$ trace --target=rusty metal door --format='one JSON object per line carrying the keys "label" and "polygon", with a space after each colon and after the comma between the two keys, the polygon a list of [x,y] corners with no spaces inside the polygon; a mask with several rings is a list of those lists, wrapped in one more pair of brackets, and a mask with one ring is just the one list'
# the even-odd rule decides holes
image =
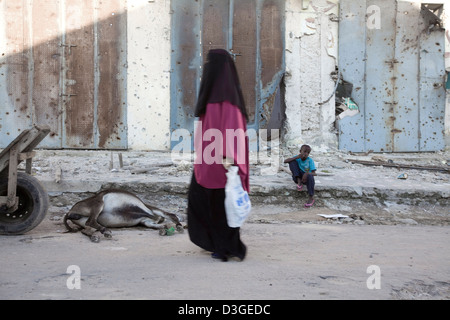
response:
{"label": "rusty metal door", "polygon": [[0,3],[0,16],[4,17],[4,34],[0,35],[4,50],[0,67],[1,74],[0,81],[0,117],[1,121],[0,134],[0,147],[4,147],[21,131],[29,128],[34,124],[48,124],[52,132],[39,146],[47,148],[121,149],[127,148],[126,122],[126,25],[125,0],[100,1],[96,0],[88,1],[67,0],[63,1],[45,0],[34,2],[7,0]]}
{"label": "rusty metal door", "polygon": [[339,145],[341,149],[358,152],[373,150],[377,152],[407,152],[440,150],[444,148],[445,79],[444,60],[444,31],[439,28],[430,28],[429,10],[421,8],[420,4],[405,1],[385,0],[372,0],[360,1],[342,0],[340,6],[341,20],[339,30],[339,64],[344,80],[353,84],[352,98],[359,107],[359,114],[339,120]]}
{"label": "rusty metal door", "polygon": [[[284,0],[206,0],[200,1],[178,0],[171,2],[172,10],[172,36],[171,115],[171,131],[182,128],[189,130],[192,135],[194,124],[194,109],[199,88],[203,59],[209,50],[215,48],[223,48],[234,54],[236,66],[238,71],[249,118],[248,127],[256,130],[267,127],[274,107],[275,96],[284,71]],[[172,147],[179,142],[172,141]]]}

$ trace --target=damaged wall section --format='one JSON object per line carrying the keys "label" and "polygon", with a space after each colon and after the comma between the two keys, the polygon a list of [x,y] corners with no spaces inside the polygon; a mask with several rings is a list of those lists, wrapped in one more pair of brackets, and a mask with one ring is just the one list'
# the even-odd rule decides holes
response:
{"label": "damaged wall section", "polygon": [[439,4],[425,5],[419,1],[400,1],[392,0],[381,2],[373,0],[360,1],[340,0],[339,49],[339,64],[344,80],[353,84],[352,98],[359,107],[360,113],[352,117],[348,117],[339,121],[339,148],[356,152],[372,151],[379,152],[402,152],[437,151],[445,148],[444,135],[445,114],[449,107],[445,107],[444,33],[440,19],[435,15],[434,10],[443,7]]}
{"label": "damaged wall section", "polygon": [[[365,150],[366,131],[364,116],[364,103],[367,81],[365,71],[366,47],[349,46],[341,35],[346,33],[350,42],[365,41],[369,16],[374,13],[367,13],[368,6],[372,5],[385,6],[378,1],[350,1],[355,8],[348,12],[348,19],[361,20],[361,25],[348,28],[341,21],[346,18],[338,9],[346,0],[334,1],[287,1],[286,8],[286,74],[285,78],[286,92],[286,126],[285,143],[287,147],[296,147],[306,142],[323,149],[337,146],[338,135],[334,127],[335,115],[345,110],[336,110],[334,97],[330,98],[337,80],[335,68],[337,64],[339,42],[339,56],[345,55],[352,66],[347,68],[356,84],[347,105],[354,106],[357,110],[348,110],[340,116],[347,116],[350,145],[361,144],[360,150]],[[440,88],[440,80],[421,79],[423,96],[416,99],[431,99],[418,115],[422,117],[422,132],[418,133],[422,140],[418,143],[417,152],[437,149],[432,145],[439,145],[438,150],[450,147],[450,89],[446,89],[445,113],[440,102],[433,101],[434,97],[441,99],[445,93],[426,93],[428,83],[439,83],[433,87]],[[408,121],[404,114],[410,113],[410,107],[406,102],[390,114],[389,102],[383,109],[387,112],[378,113],[379,121],[387,124],[376,127],[394,127],[386,130],[387,140],[393,140],[391,145],[383,146],[379,151],[403,152],[396,147],[405,145],[402,141],[409,141],[417,124],[407,125]],[[450,35],[447,3],[442,6],[443,1],[418,1],[392,1],[401,4],[400,8],[414,6],[420,9],[422,4],[439,17],[445,30],[445,70],[450,73]],[[410,61],[413,49],[401,40],[406,31],[395,38],[393,48],[398,44]],[[397,5],[383,8],[392,16],[404,15],[405,19],[414,17],[404,12],[395,13]],[[393,60],[394,73],[403,68],[407,71],[409,62],[397,63]],[[424,62],[427,52],[422,49],[422,72],[427,74],[431,65],[425,66]],[[399,98],[404,100],[408,98],[397,92],[397,96],[391,102],[395,104]],[[346,144],[339,140],[339,149],[352,150]],[[371,69],[380,69],[385,64],[383,60]],[[402,73],[387,78],[389,84],[396,77],[401,77]],[[391,85],[390,93],[394,96],[397,85]],[[395,123],[402,125],[406,130],[396,129]],[[401,90],[408,91],[408,79]],[[438,135],[444,131],[444,144]],[[336,106],[340,109],[342,100],[336,102]],[[381,101],[390,102],[389,97]],[[372,138],[376,138],[378,134],[374,132]],[[386,95],[380,92],[380,99]],[[359,61],[357,56],[363,56]]]}
{"label": "damaged wall section", "polygon": [[337,61],[338,1],[299,1],[289,0],[286,5],[286,74],[285,78],[286,92],[286,131],[285,140],[286,146],[296,148],[303,143],[308,143],[316,146],[337,147],[337,140],[333,129],[335,118],[335,103],[333,93],[335,85],[332,75],[335,70]]}

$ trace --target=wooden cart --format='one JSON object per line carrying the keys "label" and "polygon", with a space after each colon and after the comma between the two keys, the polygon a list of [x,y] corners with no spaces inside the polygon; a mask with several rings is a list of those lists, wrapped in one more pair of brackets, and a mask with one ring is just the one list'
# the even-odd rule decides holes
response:
{"label": "wooden cart", "polygon": [[[25,130],[4,149],[0,154],[0,234],[21,234],[29,231],[36,227],[44,218],[47,212],[49,203],[48,194],[38,180],[31,175],[31,171],[32,157],[36,154],[33,150],[47,135],[50,131],[49,126],[34,126],[32,129]],[[24,160],[26,161],[26,167],[25,172],[18,172],[18,164]]]}

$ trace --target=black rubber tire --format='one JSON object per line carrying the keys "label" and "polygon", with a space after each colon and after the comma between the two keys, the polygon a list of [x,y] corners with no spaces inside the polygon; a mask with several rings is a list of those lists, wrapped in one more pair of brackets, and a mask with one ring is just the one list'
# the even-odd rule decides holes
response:
{"label": "black rubber tire", "polygon": [[[40,224],[45,217],[49,206],[49,200],[47,192],[37,179],[23,172],[18,172],[17,179],[17,185],[16,196],[19,197],[19,205],[17,210],[11,213],[7,213],[4,209],[0,208],[0,234],[5,235],[13,235],[25,233],[33,229]],[[8,181],[5,175],[0,175],[0,196],[6,196]]]}

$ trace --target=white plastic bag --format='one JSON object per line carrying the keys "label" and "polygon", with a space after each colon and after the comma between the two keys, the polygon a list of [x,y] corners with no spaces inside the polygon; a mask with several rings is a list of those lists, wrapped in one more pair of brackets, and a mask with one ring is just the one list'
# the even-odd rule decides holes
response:
{"label": "white plastic bag", "polygon": [[240,227],[244,222],[248,216],[251,210],[251,203],[247,192],[243,189],[240,177],[238,174],[238,166],[231,166],[226,174],[227,178],[225,189],[225,208],[227,219],[228,226],[233,228]]}

